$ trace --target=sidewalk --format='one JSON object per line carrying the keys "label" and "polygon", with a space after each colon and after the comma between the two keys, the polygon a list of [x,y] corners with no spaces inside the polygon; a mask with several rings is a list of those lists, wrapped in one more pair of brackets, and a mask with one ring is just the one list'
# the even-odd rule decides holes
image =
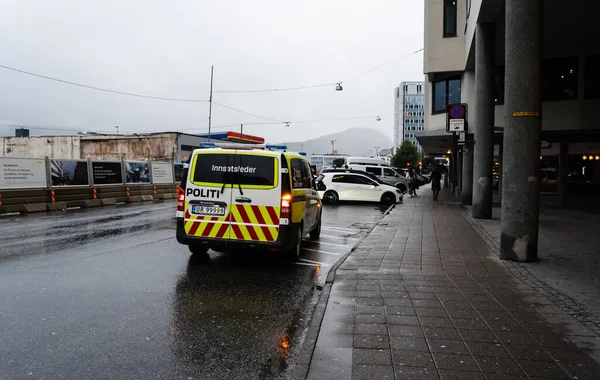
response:
{"label": "sidewalk", "polygon": [[528,379],[597,379],[600,373],[600,365],[592,357],[598,357],[599,340],[597,335],[553,303],[539,291],[513,275],[510,265],[502,262],[463,215],[463,209],[457,203],[449,201],[450,194],[442,193],[440,202],[433,203],[428,190],[421,190],[422,197],[405,198],[405,203],[397,206],[337,269],[325,308],[324,314],[308,370],[308,379]]}

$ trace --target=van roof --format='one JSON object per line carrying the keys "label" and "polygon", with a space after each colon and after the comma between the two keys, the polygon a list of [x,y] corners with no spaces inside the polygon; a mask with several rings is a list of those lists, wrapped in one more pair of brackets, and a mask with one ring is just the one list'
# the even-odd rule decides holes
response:
{"label": "van roof", "polygon": [[235,153],[239,151],[239,153],[250,152],[256,152],[262,155],[266,156],[279,157],[280,154],[283,154],[287,156],[297,158],[301,158],[307,160],[307,157],[304,156],[297,152],[281,151],[277,151],[265,149],[248,149],[226,148],[217,147],[213,148],[198,148],[194,150],[194,153],[202,153],[202,154],[219,152],[220,153],[226,152],[227,153]]}

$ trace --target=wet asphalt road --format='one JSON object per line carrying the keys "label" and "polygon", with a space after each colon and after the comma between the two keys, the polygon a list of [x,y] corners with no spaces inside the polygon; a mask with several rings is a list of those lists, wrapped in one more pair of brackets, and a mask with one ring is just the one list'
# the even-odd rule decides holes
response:
{"label": "wet asphalt road", "polygon": [[324,282],[329,268],[363,236],[381,216],[384,209],[375,205],[324,206],[322,237],[319,243],[306,241],[301,261],[297,263],[283,262],[272,256],[255,256],[233,263],[227,254],[210,252],[210,260],[192,256],[174,238],[174,202],[74,211],[60,213],[0,217],[0,379],[238,379],[285,378],[306,332],[310,316],[318,295],[315,285]]}

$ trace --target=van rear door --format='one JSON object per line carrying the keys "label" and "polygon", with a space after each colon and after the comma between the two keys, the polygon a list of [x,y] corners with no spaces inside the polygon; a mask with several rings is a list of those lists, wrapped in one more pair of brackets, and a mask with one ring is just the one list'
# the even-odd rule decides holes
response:
{"label": "van rear door", "polygon": [[230,239],[239,241],[263,243],[275,242],[279,235],[279,223],[281,200],[281,188],[279,172],[280,161],[277,156],[258,151],[244,150],[237,150],[234,158],[232,179],[231,218],[231,226]]}
{"label": "van rear door", "polygon": [[195,154],[190,165],[185,192],[186,192],[184,223],[184,230],[187,235],[197,237],[224,239],[230,239],[231,200],[232,196],[231,180],[232,174],[229,169],[234,166],[235,151],[229,150],[205,150]]}

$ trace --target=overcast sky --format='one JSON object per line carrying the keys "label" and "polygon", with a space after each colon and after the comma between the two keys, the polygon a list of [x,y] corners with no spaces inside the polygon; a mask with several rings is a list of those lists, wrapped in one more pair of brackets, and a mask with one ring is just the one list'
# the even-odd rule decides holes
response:
{"label": "overcast sky", "polygon": [[[126,0],[1,0],[0,5],[0,64],[44,75],[100,87],[161,97],[204,99],[209,98],[210,66],[214,65],[214,90],[249,90],[306,86],[340,81],[423,48],[423,2],[419,0],[319,0],[292,1],[284,0]],[[0,69],[0,123],[82,130],[111,131],[118,124],[121,132],[140,132],[170,130],[205,133],[208,126],[208,104],[159,101],[106,93],[71,86]],[[213,93],[215,102],[274,119],[292,121],[289,128],[279,125],[247,125],[244,132],[265,136],[270,141],[298,141],[354,127],[378,128],[392,139],[393,133],[393,89],[403,80],[422,80],[422,53],[417,53],[381,69],[342,84],[345,90],[339,92],[332,86],[288,92],[249,93]],[[213,105],[213,131],[239,130],[237,124],[265,121]],[[378,122],[374,119],[297,124],[293,121],[372,116],[383,118]],[[0,126],[0,135],[12,135],[15,128]],[[32,130],[37,134],[54,134],[60,131]]]}

